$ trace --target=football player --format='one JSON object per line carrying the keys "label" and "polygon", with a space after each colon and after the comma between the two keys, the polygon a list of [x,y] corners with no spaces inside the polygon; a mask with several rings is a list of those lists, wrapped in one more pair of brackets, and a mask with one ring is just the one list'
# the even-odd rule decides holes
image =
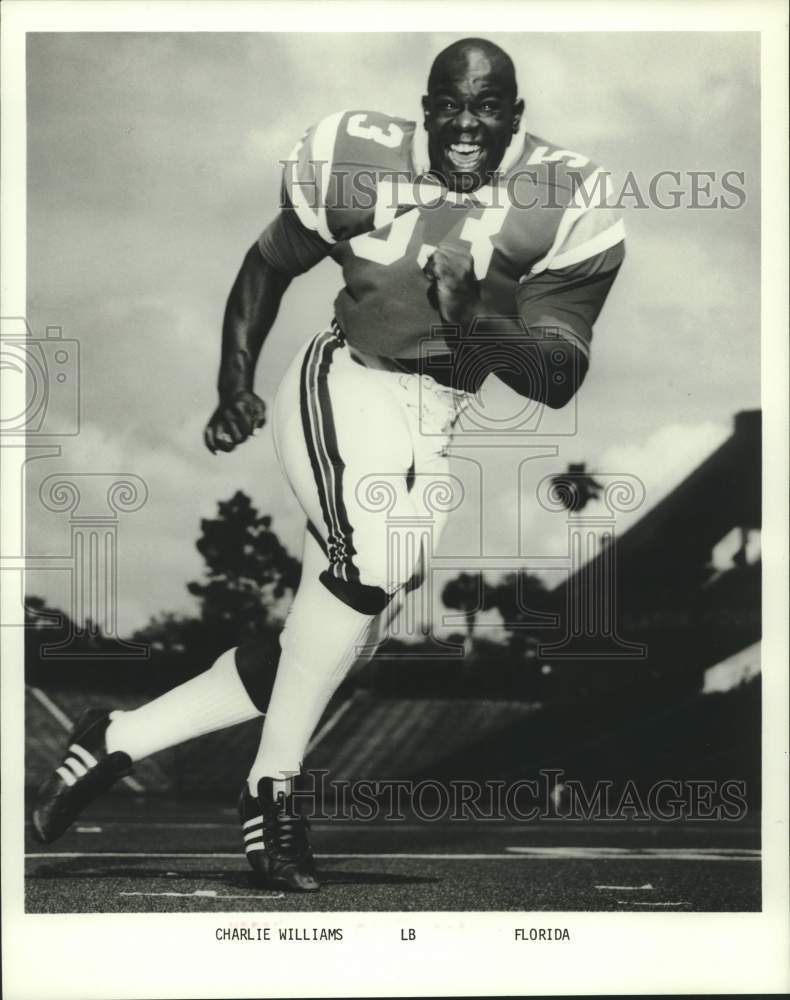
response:
{"label": "football player", "polygon": [[[300,349],[278,390],[272,413],[277,456],[306,518],[302,577],[277,648],[240,647],[225,654],[206,672],[133,712],[90,711],[78,722],[63,762],[42,788],[34,812],[34,833],[46,843],[61,835],[83,806],[146,755],[211,731],[264,715],[260,746],[239,800],[243,837],[249,863],[263,885],[307,892],[319,888],[305,822],[293,807],[294,787],[310,736],[335,689],[353,666],[371,656],[405,592],[420,582],[424,557],[417,539],[393,558],[387,547],[387,515],[431,515],[436,539],[444,514],[430,509],[422,484],[446,477],[448,439],[457,417],[485,377],[493,372],[518,392],[551,407],[562,407],[577,391],[588,369],[593,326],[623,259],[623,228],[602,198],[606,177],[587,157],[526,133],[513,63],[501,47],[474,37],[451,44],[432,63],[420,123],[366,110],[338,111],[307,130],[284,165],[281,210],[246,254],[228,300],[223,329],[217,405],[204,433],[210,451],[231,452],[266,423],[268,409],[254,391],[255,365],[290,282],[329,255],[341,266],[344,280],[330,323]],[[371,475],[386,483],[387,510],[371,498]]]}

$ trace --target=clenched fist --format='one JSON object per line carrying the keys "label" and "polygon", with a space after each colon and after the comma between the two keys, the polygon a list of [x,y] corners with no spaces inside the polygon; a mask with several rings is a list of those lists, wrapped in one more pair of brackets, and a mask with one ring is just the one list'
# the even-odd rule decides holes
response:
{"label": "clenched fist", "polygon": [[432,304],[439,312],[444,322],[467,325],[479,304],[479,286],[475,275],[473,258],[467,246],[461,243],[442,242],[428,259],[423,271],[425,275],[432,284],[429,294]]}
{"label": "clenched fist", "polygon": [[214,455],[218,450],[228,452],[232,450],[265,424],[266,405],[254,392],[242,390],[221,401],[204,430],[204,440],[207,447]]}

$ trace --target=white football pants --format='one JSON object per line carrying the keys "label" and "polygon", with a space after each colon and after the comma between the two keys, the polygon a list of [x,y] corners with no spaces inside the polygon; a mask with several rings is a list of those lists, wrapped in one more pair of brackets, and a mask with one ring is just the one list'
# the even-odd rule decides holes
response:
{"label": "white football pants", "polygon": [[312,339],[296,357],[282,381],[275,401],[273,419],[274,440],[281,467],[307,517],[302,578],[280,639],[281,656],[264,726],[260,751],[251,771],[251,788],[261,776],[276,777],[299,770],[309,738],[334,691],[352,666],[371,657],[396,609],[400,594],[418,584],[425,569],[426,547],[437,543],[453,500],[459,500],[448,473],[447,447],[454,422],[470,398],[464,393],[438,384],[433,378],[393,369],[391,362],[360,355],[349,347],[335,324]]}

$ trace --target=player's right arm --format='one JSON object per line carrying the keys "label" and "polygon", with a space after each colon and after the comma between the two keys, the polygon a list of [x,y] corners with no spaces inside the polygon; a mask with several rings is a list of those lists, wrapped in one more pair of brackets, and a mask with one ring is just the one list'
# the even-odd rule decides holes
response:
{"label": "player's right arm", "polygon": [[209,451],[231,451],[265,423],[265,404],[255,393],[253,387],[256,364],[264,341],[274,323],[282,297],[291,280],[291,276],[277,269],[264,259],[256,242],[246,254],[227,300],[223,324],[221,357],[218,381],[219,402],[205,429],[204,438]]}
{"label": "player's right arm", "polygon": [[221,357],[218,381],[219,402],[204,431],[205,442],[210,451],[231,451],[265,423],[265,404],[254,392],[254,373],[263,344],[276,318],[282,297],[293,278],[307,271],[327,255],[332,246],[321,234],[319,202],[323,192],[320,187],[321,170],[316,171],[313,146],[320,124],[307,131],[284,165],[281,211],[246,254],[227,301],[223,324]]}

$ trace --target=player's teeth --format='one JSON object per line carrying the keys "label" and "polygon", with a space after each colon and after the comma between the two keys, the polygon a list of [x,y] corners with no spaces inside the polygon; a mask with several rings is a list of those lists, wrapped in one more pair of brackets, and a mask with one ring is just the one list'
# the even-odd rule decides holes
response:
{"label": "player's teeth", "polygon": [[466,153],[470,153],[479,151],[480,147],[477,145],[458,143],[456,144],[451,144],[450,148],[455,152]]}

